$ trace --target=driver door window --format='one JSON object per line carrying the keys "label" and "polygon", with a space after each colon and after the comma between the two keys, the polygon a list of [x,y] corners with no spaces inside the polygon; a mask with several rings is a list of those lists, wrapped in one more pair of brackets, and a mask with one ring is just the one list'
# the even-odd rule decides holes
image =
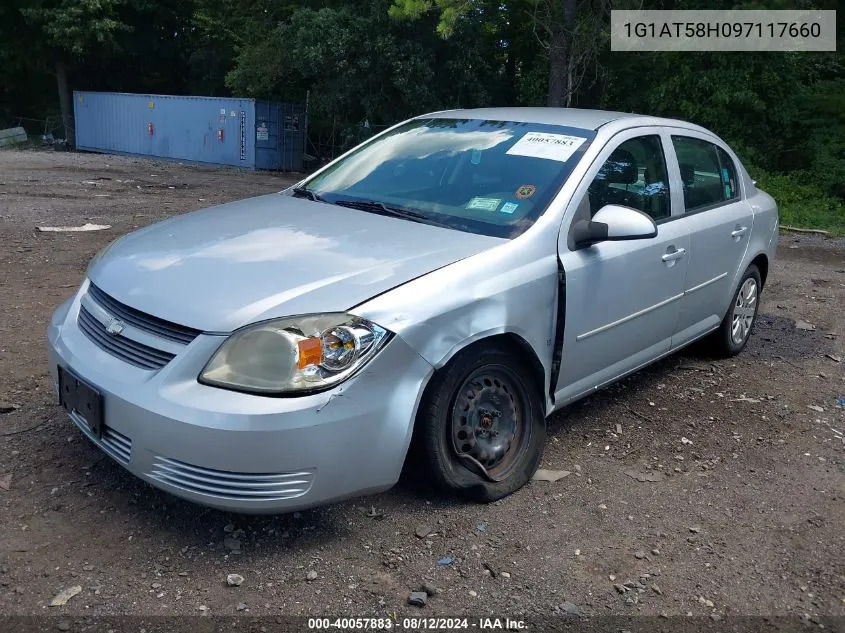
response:
{"label": "driver door window", "polygon": [[591,217],[604,206],[610,204],[625,206],[644,212],[656,221],[668,218],[671,212],[668,176],[660,137],[656,134],[629,139],[616,148],[599,170],[588,189],[588,195]]}

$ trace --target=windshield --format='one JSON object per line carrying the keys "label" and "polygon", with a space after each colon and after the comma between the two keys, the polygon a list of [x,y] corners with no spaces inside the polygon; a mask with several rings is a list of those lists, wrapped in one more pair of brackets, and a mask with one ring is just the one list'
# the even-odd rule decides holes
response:
{"label": "windshield", "polygon": [[411,220],[497,237],[512,238],[528,229],[545,210],[594,137],[595,131],[560,126],[502,121],[433,118],[413,120],[372,141],[308,181],[298,191],[325,202],[354,207],[359,210],[395,215]]}

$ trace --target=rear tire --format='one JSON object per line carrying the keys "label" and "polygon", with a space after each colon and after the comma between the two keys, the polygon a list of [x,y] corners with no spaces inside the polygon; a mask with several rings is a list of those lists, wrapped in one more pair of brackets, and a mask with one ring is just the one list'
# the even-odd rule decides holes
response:
{"label": "rear tire", "polygon": [[735,356],[743,350],[747,343],[756,318],[759,305],[759,298],[762,282],[760,273],[756,265],[752,264],[746,270],[740,282],[725,316],[719,328],[708,337],[708,349],[718,356],[725,358]]}
{"label": "rear tire", "polygon": [[[483,343],[470,347],[435,374],[424,395],[415,425],[415,441],[420,465],[440,487],[478,501],[491,502],[511,494],[530,480],[539,465],[545,441],[545,419],[540,389],[531,378],[530,368],[517,357],[498,347]],[[494,481],[484,474],[485,470],[498,481]]]}

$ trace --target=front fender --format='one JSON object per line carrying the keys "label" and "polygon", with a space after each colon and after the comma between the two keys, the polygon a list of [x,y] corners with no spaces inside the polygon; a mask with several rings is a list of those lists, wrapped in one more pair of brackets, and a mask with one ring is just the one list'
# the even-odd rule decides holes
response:
{"label": "front fender", "polygon": [[441,368],[467,346],[489,337],[504,334],[511,334],[520,338],[534,355],[542,368],[544,394],[548,394],[551,372],[557,292],[557,258],[554,249],[544,256],[530,257],[530,249],[519,248],[516,239],[499,247],[476,255],[418,278],[354,308],[354,313],[369,319],[393,331],[435,368]]}

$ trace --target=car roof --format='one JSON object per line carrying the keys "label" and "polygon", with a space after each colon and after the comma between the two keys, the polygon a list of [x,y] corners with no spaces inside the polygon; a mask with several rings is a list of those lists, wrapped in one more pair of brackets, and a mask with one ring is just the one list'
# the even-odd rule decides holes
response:
{"label": "car roof", "polygon": [[695,129],[702,129],[697,126],[683,121],[653,117],[634,113],[587,109],[546,107],[503,107],[495,108],[460,109],[444,111],[423,115],[416,118],[456,118],[479,119],[495,121],[509,121],[556,125],[595,130],[608,123],[623,119],[632,127],[640,125],[668,125],[676,127],[687,127]]}

